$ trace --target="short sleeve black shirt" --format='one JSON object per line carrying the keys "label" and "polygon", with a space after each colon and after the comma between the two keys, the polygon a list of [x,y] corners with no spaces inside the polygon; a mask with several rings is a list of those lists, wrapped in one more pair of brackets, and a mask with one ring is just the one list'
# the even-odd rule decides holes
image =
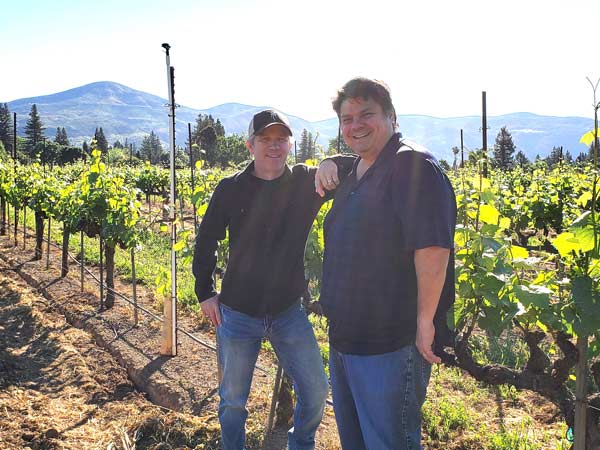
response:
{"label": "short sleeve black shirt", "polygon": [[[433,156],[424,149],[414,144],[406,145],[397,134],[392,137],[373,164],[357,182],[356,175],[357,160],[354,168],[336,192],[333,205],[324,223],[325,250],[322,287],[320,299],[330,324],[330,343],[339,352],[354,354],[378,354],[393,351],[414,342],[416,330],[417,284],[414,262],[414,250],[434,246],[452,249],[456,219],[456,202],[451,184]],[[447,345],[451,344],[451,333],[446,320],[446,314],[454,299],[454,259],[452,251],[435,321],[437,344]]]}

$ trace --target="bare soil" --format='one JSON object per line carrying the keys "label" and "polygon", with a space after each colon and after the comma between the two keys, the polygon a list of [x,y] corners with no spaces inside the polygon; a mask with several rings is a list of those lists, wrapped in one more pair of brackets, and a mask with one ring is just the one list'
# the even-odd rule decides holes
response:
{"label": "bare soil", "polygon": [[[178,324],[206,345],[201,344],[178,332],[177,357],[160,355],[161,323],[140,311],[138,325],[134,326],[132,306],[118,297],[112,309],[100,311],[99,290],[91,277],[86,276],[82,292],[78,264],[72,261],[68,277],[60,279],[60,251],[51,248],[50,267],[46,270],[46,255],[39,261],[33,261],[33,239],[28,239],[24,250],[21,235],[16,248],[12,238],[0,237],[0,398],[0,449],[38,449],[71,448],[76,449],[109,448],[219,448],[217,373],[214,332],[200,317],[185,311],[178,312]],[[255,370],[251,396],[248,403],[247,439],[249,449],[261,449],[276,369],[269,354],[262,354],[258,363],[265,371]],[[333,413],[328,409],[318,436],[320,449],[339,448]],[[138,303],[159,316],[162,302],[149,290],[137,285]],[[268,450],[285,448],[287,423],[273,429],[266,446]],[[131,298],[131,286],[115,279],[115,290]],[[122,440],[128,438],[132,445],[137,440],[136,446],[126,447]],[[140,434],[154,436],[152,442],[140,438]]]}

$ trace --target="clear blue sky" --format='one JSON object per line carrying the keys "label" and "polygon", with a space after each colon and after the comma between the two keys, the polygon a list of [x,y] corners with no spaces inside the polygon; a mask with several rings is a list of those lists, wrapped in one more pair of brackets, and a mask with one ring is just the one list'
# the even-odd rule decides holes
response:
{"label": "clear blue sky", "polygon": [[481,91],[487,91],[488,115],[525,111],[547,115],[592,117],[592,90],[585,77],[600,78],[599,40],[600,0],[403,0],[305,0],[301,1],[225,0],[97,0],[25,0],[3,2],[0,15],[1,101],[50,94],[97,81],[112,81],[167,98],[166,62],[161,43],[171,43],[171,64],[175,67],[177,103],[196,108],[206,108],[229,102],[271,106],[312,121],[334,117],[329,101],[336,89],[353,76],[362,75],[383,79],[390,85],[398,114],[422,114],[443,117],[481,114]]}

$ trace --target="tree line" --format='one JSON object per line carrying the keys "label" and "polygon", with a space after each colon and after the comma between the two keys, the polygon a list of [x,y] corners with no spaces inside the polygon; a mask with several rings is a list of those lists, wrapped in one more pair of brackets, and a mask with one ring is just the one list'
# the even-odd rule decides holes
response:
{"label": "tree line", "polygon": [[[185,148],[176,147],[176,166],[185,167],[201,159],[210,167],[226,168],[232,166],[237,167],[250,159],[245,145],[246,137],[239,134],[226,135],[226,131],[220,120],[209,115],[199,114],[194,124],[190,142],[185,142]],[[91,153],[90,143],[84,141],[80,147],[72,145],[64,127],[57,127],[53,140],[46,137],[46,129],[39,114],[36,104],[32,104],[24,130],[24,136],[17,136],[17,158],[23,162],[38,161],[51,164],[61,164],[88,157]],[[522,150],[518,150],[508,129],[505,125],[498,133],[490,156],[484,155],[481,149],[469,151],[467,157],[471,160],[488,159],[491,167],[503,170],[509,170],[517,166],[526,167],[533,162],[544,161],[551,168],[560,162],[569,163],[582,163],[590,159],[591,151],[580,153],[575,159],[568,150],[561,147],[553,147],[548,156],[543,158],[538,155],[534,161],[530,161]],[[169,154],[153,130],[143,138],[139,146],[127,140],[122,144],[118,139],[110,146],[102,127],[96,127],[93,139],[96,147],[112,162],[148,162],[153,165],[161,165],[165,166],[169,164]],[[303,129],[290,157],[290,163],[300,163],[336,153],[352,153],[341,137],[330,139],[327,150],[317,143],[318,135]],[[13,121],[7,103],[0,104],[0,151],[10,155],[14,153],[13,144]],[[464,166],[464,156],[458,147],[452,147],[454,158],[452,164],[445,160],[440,160],[441,165],[447,170]]]}

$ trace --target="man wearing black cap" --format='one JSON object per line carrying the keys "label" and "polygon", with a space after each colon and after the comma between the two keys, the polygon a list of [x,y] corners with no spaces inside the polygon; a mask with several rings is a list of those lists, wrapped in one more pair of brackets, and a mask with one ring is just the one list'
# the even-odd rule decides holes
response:
{"label": "man wearing black cap", "polygon": [[[283,368],[292,378],[297,399],[294,415],[294,426],[288,433],[289,449],[294,450],[314,449],[316,430],[321,420],[328,391],[328,384],[316,339],[300,300],[306,288],[303,259],[306,240],[313,221],[325,199],[323,189],[334,189],[338,182],[338,163],[342,173],[349,171],[355,158],[338,156],[322,162],[319,171],[300,164],[290,168],[285,163],[291,147],[292,132],[287,117],[274,110],[264,110],[254,115],[249,125],[247,147],[254,159],[246,169],[222,180],[215,190],[196,237],[193,270],[196,280],[195,289],[203,312],[216,326],[222,377],[219,388],[220,400],[219,413],[223,450],[242,450],[245,446],[246,405],[254,369],[262,339],[269,339]],[[229,258],[220,293],[216,292],[212,277],[216,262],[215,252],[218,241],[224,238],[229,229]]]}

